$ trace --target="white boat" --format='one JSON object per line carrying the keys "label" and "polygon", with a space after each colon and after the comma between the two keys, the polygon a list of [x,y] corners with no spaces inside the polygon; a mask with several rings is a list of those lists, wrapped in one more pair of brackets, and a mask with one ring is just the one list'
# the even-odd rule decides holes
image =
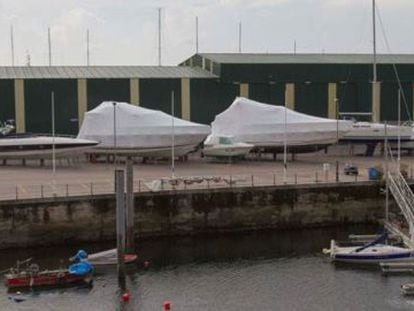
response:
{"label": "white boat", "polygon": [[[149,157],[171,157],[172,144],[174,147],[174,155],[178,157],[185,155],[196,149],[210,132],[210,126],[199,124],[173,117],[163,112],[144,108],[121,102],[104,102],[98,106],[85,114],[84,120],[77,138],[97,140],[101,143],[94,150],[95,153],[106,154],[114,154]],[[172,122],[174,125],[172,129]]]}
{"label": "white boat", "polygon": [[388,245],[375,241],[366,245],[362,246],[341,247],[337,245],[334,240],[331,240],[331,245],[329,250],[324,250],[324,253],[329,254],[332,261],[337,262],[360,264],[376,264],[396,261],[400,262],[406,260],[411,262],[414,258],[414,251],[410,249]]}
{"label": "white boat", "polygon": [[83,153],[97,145],[97,141],[75,138],[65,137],[61,137],[26,135],[17,135],[15,136],[8,136],[4,138],[0,138],[0,159],[43,159],[51,156],[54,150],[56,157],[68,157]]}
{"label": "white boat", "polygon": [[[118,260],[117,255],[117,249],[108,249],[110,250],[102,251],[97,253],[89,254],[87,258],[90,263],[94,266],[106,266],[117,265]],[[124,255],[124,261],[126,264],[135,262],[137,259],[137,255],[135,254],[131,254],[127,253],[125,254]]]}
{"label": "white boat", "polygon": [[[380,123],[362,122],[355,122],[352,126],[350,130],[344,135],[341,141],[356,143],[373,143],[384,142],[385,136],[385,124]],[[401,142],[406,142],[410,141],[413,132],[411,127],[407,126],[403,126],[387,125],[387,138],[389,142],[394,142],[398,141],[399,135]]]}
{"label": "white boat", "polygon": [[5,121],[4,123],[0,122],[0,137],[4,137],[9,135],[10,134],[15,131],[15,127],[12,123],[11,121]]}
{"label": "white boat", "polygon": [[253,144],[255,149],[259,149],[265,152],[284,152],[285,142],[289,152],[310,152],[321,149],[336,142],[350,129],[352,122],[343,120],[335,120],[311,116],[291,110],[282,106],[271,105],[262,103],[241,97],[237,97],[233,102],[226,110],[216,116],[212,124],[212,136],[232,136],[237,141]]}
{"label": "white boat", "polygon": [[408,296],[409,295],[414,295],[414,283],[409,283],[401,285],[401,290],[403,294]]}
{"label": "white boat", "polygon": [[203,151],[203,155],[207,157],[224,157],[228,158],[237,157],[242,157],[248,154],[254,145],[241,142],[235,142],[233,137],[229,136],[217,136],[209,135],[206,139],[204,143]]}

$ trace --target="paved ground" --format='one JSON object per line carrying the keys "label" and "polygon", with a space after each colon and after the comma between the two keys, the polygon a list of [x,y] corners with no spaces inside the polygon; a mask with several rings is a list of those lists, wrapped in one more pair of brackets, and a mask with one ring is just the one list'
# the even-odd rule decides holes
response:
{"label": "paved ground", "polygon": [[[113,191],[113,177],[114,165],[102,163],[92,164],[84,161],[72,166],[63,163],[58,163],[54,179],[50,163],[46,163],[45,167],[40,167],[38,162],[33,161],[22,167],[18,162],[0,166],[0,200],[9,199],[22,198],[49,196],[55,193],[59,196],[104,193],[109,193]],[[283,184],[283,162],[281,154],[275,162],[271,157],[257,159],[253,159],[231,163],[213,161],[209,159],[202,159],[197,156],[193,156],[186,162],[176,162],[175,177],[206,176],[221,176],[221,180],[204,179],[196,182],[188,178],[186,183],[175,185],[176,189],[200,187],[221,187],[255,185]],[[355,177],[346,176],[342,174],[345,163],[355,163],[359,168],[360,174],[356,180],[368,180],[367,168],[377,165],[382,165],[384,161],[383,157],[379,154],[373,157],[353,156],[348,156],[348,149],[338,149],[332,148],[327,155],[322,152],[310,154],[297,155],[293,162],[289,157],[286,182],[291,183],[309,183],[325,181],[335,181],[335,174],[336,160],[339,164],[340,181],[354,181]],[[148,190],[147,186],[151,180],[171,177],[171,164],[166,161],[160,161],[156,163],[136,163],[134,167],[135,191],[141,191]],[[402,156],[402,163],[407,163],[409,175],[414,167],[414,157],[408,156]],[[330,168],[329,173],[323,170],[323,163],[329,163]],[[166,183],[160,188],[167,189],[172,187],[170,183]],[[121,169],[124,164],[118,164]]]}

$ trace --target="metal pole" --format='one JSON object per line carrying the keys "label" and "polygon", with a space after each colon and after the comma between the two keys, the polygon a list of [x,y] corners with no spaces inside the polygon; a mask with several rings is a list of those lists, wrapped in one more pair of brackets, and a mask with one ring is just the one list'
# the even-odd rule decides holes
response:
{"label": "metal pole", "polygon": [[11,63],[13,67],[15,64],[14,46],[14,36],[13,25],[11,25],[10,32],[11,48]]}
{"label": "metal pole", "polygon": [[199,32],[198,21],[198,16],[196,16],[196,54],[198,54],[199,48],[199,37],[198,30]]}
{"label": "metal pole", "polygon": [[86,53],[87,58],[86,60],[87,66],[90,66],[90,36],[89,29],[87,29],[86,38],[86,42],[87,40],[86,45],[87,50]]}
{"label": "metal pole", "polygon": [[161,56],[161,34],[162,30],[161,19],[162,8],[158,8],[158,42],[158,66],[160,66],[162,65]]}
{"label": "metal pole", "polygon": [[336,182],[339,182],[339,163],[340,162],[336,161],[336,180],[335,178]]}
{"label": "metal pole", "polygon": [[171,149],[171,155],[172,159],[171,170],[171,177],[174,178],[175,178],[175,135],[174,116],[174,91],[172,91],[171,94],[171,108],[172,116],[171,120],[172,124],[171,123],[172,128],[171,133],[171,144],[172,142]]}
{"label": "metal pole", "polygon": [[117,243],[118,270],[118,275],[119,279],[124,279],[125,277],[124,253],[125,249],[125,213],[124,190],[124,170],[115,170],[115,178],[116,200],[116,221]]}
{"label": "metal pole", "polygon": [[51,36],[50,27],[48,27],[48,50],[49,62],[49,66],[53,65],[52,64],[52,58],[51,43]]}
{"label": "metal pole", "polygon": [[116,169],[117,157],[117,138],[116,125],[117,127],[116,120],[116,109],[117,103],[115,102],[113,102],[113,135],[114,155],[114,166]]}
{"label": "metal pole", "polygon": [[238,52],[241,53],[242,51],[242,24],[243,23],[239,22],[239,37]]}
{"label": "metal pole", "polygon": [[133,163],[131,159],[127,159],[126,174],[126,227],[127,225],[126,232],[126,248],[128,252],[134,252],[135,247],[134,242],[135,233],[134,232],[134,221],[135,217],[134,212],[134,203],[133,180]]}
{"label": "metal pole", "polygon": [[284,137],[283,135],[284,143],[284,154],[283,158],[284,164],[283,178],[283,182],[286,183],[287,173],[287,86],[285,86],[285,98],[284,117]]}
{"label": "metal pole", "polygon": [[372,0],[372,12],[373,32],[373,82],[375,83],[377,80],[377,62],[376,43],[376,7],[375,0]]}
{"label": "metal pole", "polygon": [[398,144],[397,149],[398,147],[397,155],[398,153],[397,160],[398,170],[400,170],[400,166],[401,152],[400,153],[401,145],[401,88],[399,88],[398,91]]}
{"label": "metal pole", "polygon": [[53,190],[53,194],[56,194],[56,163],[55,144],[55,102],[54,93],[52,90],[51,95],[51,112],[52,132],[52,169],[53,177],[52,175]]}
{"label": "metal pole", "polygon": [[335,98],[335,102],[336,114],[336,134],[337,144],[339,144],[339,102],[338,98]]}
{"label": "metal pole", "polygon": [[388,163],[388,142],[387,123],[385,120],[384,127],[384,131],[385,135],[384,139],[385,159],[385,172],[386,192],[385,211],[385,218],[387,224],[389,220],[388,213],[389,215],[389,189],[388,170],[389,172]]}
{"label": "metal pole", "polygon": [[[377,63],[376,42],[376,9],[375,0],[372,0],[372,12],[373,32],[373,71],[372,92],[372,108],[376,107],[375,106],[376,99],[377,79]],[[378,120],[374,120],[379,116],[376,115],[376,111],[372,111],[372,115],[371,117],[372,121],[376,121]]]}

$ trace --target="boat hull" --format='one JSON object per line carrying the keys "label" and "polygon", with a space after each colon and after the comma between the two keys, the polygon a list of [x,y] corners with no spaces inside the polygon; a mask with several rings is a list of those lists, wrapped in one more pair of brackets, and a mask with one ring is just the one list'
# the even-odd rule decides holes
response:
{"label": "boat hull", "polygon": [[56,157],[65,157],[78,155],[86,152],[98,144],[98,142],[66,137],[36,136],[28,137],[23,136],[23,137],[0,138],[0,159],[39,159],[51,157],[54,152]]}
{"label": "boat hull", "polygon": [[227,146],[221,145],[223,146],[205,146],[203,150],[203,152],[204,156],[211,157],[241,157],[247,155],[254,146],[253,145],[243,146],[230,146],[232,145]]}
{"label": "boat hull", "polygon": [[390,125],[387,126],[387,133],[385,133],[385,124],[377,123],[362,122],[358,122],[353,125],[350,131],[345,134],[340,140],[341,142],[361,144],[374,143],[384,142],[385,136],[389,142],[396,142],[399,140],[402,142],[407,142],[411,141],[412,131],[411,127],[403,126],[399,127]]}
{"label": "boat hull", "polygon": [[[112,155],[116,153],[119,156],[138,156],[152,158],[170,158],[172,153],[171,150],[171,146],[163,146],[165,147],[143,148],[123,148],[121,147],[116,149],[112,148],[97,147],[91,150],[87,153],[93,154],[100,155]],[[179,157],[184,156],[191,152],[195,151],[198,146],[193,144],[191,145],[178,145],[174,146],[174,156]]]}
{"label": "boat hull", "polygon": [[5,284],[9,289],[31,288],[36,287],[64,286],[70,285],[85,284],[91,284],[92,280],[92,275],[90,274],[83,276],[77,276],[70,273],[66,270],[55,270],[51,271],[43,271],[34,275],[30,275],[29,273],[21,273],[13,274],[11,273],[6,275]]}
{"label": "boat hull", "polygon": [[[290,152],[298,151],[299,152],[312,152],[324,148],[337,142],[338,136],[342,138],[343,133],[330,130],[326,130],[325,132],[303,132],[299,131],[295,132],[291,131],[286,133],[286,144]],[[256,149],[261,149],[279,151],[283,151],[285,143],[285,136],[283,132],[276,132],[272,133],[262,134],[253,135],[255,134],[237,136],[238,140],[254,145]]]}
{"label": "boat hull", "polygon": [[358,256],[346,254],[337,254],[331,258],[335,262],[350,263],[359,264],[377,264],[381,262],[400,262],[406,260],[408,261],[413,259],[411,252],[403,252],[398,254],[384,255],[374,255]]}

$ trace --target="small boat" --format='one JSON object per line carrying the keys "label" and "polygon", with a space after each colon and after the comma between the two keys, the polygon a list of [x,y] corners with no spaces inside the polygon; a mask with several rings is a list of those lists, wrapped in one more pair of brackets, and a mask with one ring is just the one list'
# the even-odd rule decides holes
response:
{"label": "small boat", "polygon": [[414,256],[414,250],[405,248],[388,245],[382,243],[386,238],[386,233],[375,240],[362,246],[339,247],[334,240],[331,240],[330,249],[325,249],[323,253],[329,254],[332,261],[337,262],[361,264],[378,264],[381,262],[402,261],[407,260],[413,260]]}
{"label": "small boat", "polygon": [[[88,262],[90,262],[94,267],[107,266],[116,265],[117,263],[117,249],[111,249],[104,251],[100,252],[91,254],[87,256]],[[136,261],[138,257],[136,254],[132,254],[126,253],[128,254],[124,254],[124,264],[128,264],[132,263]]]}
{"label": "small boat", "polygon": [[[8,273],[5,274],[5,285],[9,290],[18,289],[42,287],[60,286],[79,285],[84,284],[91,285],[93,280],[93,268],[88,262],[82,262],[73,264],[66,269],[46,270],[41,271],[38,265],[34,263],[28,264],[32,259],[17,263],[16,267],[11,268]],[[20,266],[23,263],[27,263],[26,267],[22,269]]]}
{"label": "small boat", "polygon": [[0,122],[0,137],[9,135],[15,131],[15,126],[14,126],[12,121],[10,120],[4,122]]}
{"label": "small boat", "polygon": [[233,136],[217,136],[209,135],[206,139],[204,143],[203,151],[203,155],[207,157],[216,157],[218,158],[223,157],[228,158],[239,157],[243,157],[249,153],[254,146],[253,144],[249,144],[241,142],[235,142]]}
{"label": "small boat", "polygon": [[11,135],[0,138],[0,159],[40,159],[51,156],[54,150],[56,157],[62,157],[80,154],[97,145],[97,141],[68,137],[38,136],[25,134],[27,135]]}
{"label": "small boat", "polygon": [[414,283],[406,283],[408,284],[401,285],[401,290],[404,295],[414,295]]}
{"label": "small boat", "polygon": [[56,270],[47,270],[41,271],[35,274],[25,271],[21,271],[17,273],[9,273],[5,275],[6,279],[5,284],[9,289],[23,288],[27,287],[34,288],[32,287],[51,286],[63,286],[68,285],[87,284],[91,284],[93,279],[91,274],[83,275],[75,275],[71,273],[68,269],[58,269]]}

